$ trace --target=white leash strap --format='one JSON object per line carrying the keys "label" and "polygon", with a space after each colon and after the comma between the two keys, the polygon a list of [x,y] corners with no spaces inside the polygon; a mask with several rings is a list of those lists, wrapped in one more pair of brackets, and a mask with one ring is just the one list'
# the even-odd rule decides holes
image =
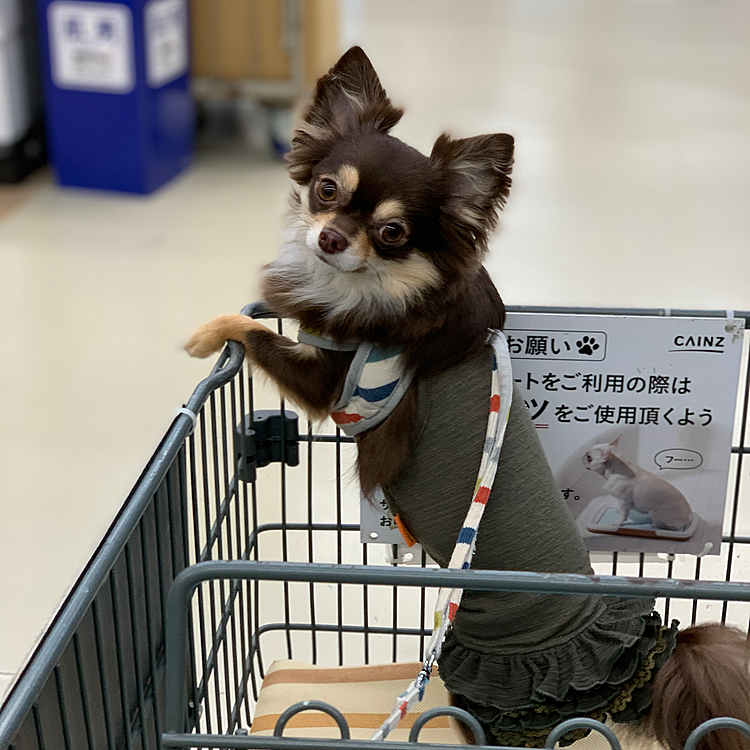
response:
{"label": "white leash strap", "polygon": [[[492,387],[487,432],[479,473],[471,505],[466,516],[449,564],[448,569],[469,569],[474,552],[478,528],[493,486],[512,401],[513,389],[512,370],[507,342],[503,333],[492,330],[489,341],[493,349]],[[396,700],[391,714],[372,737],[371,740],[384,740],[397,725],[412,705],[422,699],[434,665],[440,656],[444,637],[460,605],[463,589],[447,589],[441,588],[438,593],[434,617],[434,627],[427,648],[427,656],[416,678]]]}

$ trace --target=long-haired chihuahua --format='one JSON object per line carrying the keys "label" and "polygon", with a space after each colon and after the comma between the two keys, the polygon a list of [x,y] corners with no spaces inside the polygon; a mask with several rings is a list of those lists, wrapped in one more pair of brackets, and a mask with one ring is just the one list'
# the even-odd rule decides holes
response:
{"label": "long-haired chihuahua", "polygon": [[[191,356],[206,357],[220,350],[228,339],[243,343],[250,361],[272,378],[283,394],[304,408],[313,419],[326,418],[338,407],[355,354],[350,342],[368,342],[383,351],[397,350],[401,367],[412,379],[386,418],[357,436],[359,481],[365,494],[394,482],[412,458],[419,435],[417,416],[419,385],[482,353],[490,329],[502,329],[505,313],[503,304],[483,265],[489,237],[510,189],[514,142],[510,135],[496,133],[458,140],[441,134],[428,157],[389,134],[403,112],[392,105],[365,53],[355,46],[318,82],[314,99],[295,132],[288,162],[294,184],[285,235],[278,257],[263,272],[263,295],[272,309],[329,342],[325,347],[292,341],[245,316],[223,315],[198,329],[186,347]],[[673,653],[647,686],[652,709],[642,716],[641,727],[672,750],[681,749],[690,731],[701,721],[721,714],[750,719],[750,686],[745,635],[721,626],[700,626],[681,631],[672,642]],[[701,742],[704,750],[746,749],[748,740],[727,731],[710,735]],[[486,719],[485,707],[495,705],[491,694],[478,701],[457,701]],[[637,634],[629,633],[634,659],[640,659]],[[581,545],[571,522],[569,546]],[[550,496],[559,494],[550,478]],[[471,491],[462,501],[465,508],[471,499]],[[436,495],[434,503],[452,501]],[[498,548],[504,540],[489,540]]]}

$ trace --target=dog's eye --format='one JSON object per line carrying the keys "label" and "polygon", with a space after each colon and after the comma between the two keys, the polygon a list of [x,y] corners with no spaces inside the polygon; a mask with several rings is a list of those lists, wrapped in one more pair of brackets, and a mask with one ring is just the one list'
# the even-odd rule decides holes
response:
{"label": "dog's eye", "polygon": [[329,202],[334,200],[337,195],[337,187],[335,182],[330,179],[323,179],[318,186],[318,197],[323,201]]}
{"label": "dog's eye", "polygon": [[383,241],[388,244],[395,244],[400,242],[405,237],[406,231],[402,225],[395,223],[390,223],[381,227],[379,231],[380,236]]}

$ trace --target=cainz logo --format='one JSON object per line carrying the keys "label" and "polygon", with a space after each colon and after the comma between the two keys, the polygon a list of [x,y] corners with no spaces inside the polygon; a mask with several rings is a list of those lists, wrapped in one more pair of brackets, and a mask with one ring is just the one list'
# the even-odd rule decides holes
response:
{"label": "cainz logo", "polygon": [[669,352],[686,352],[723,353],[727,336],[721,335],[676,335],[673,340],[673,344],[675,348],[670,349]]}

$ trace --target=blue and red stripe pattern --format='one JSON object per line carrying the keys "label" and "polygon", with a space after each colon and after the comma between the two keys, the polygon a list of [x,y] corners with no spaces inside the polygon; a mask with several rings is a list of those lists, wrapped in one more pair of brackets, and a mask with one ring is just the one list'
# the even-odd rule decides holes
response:
{"label": "blue and red stripe pattern", "polygon": [[346,435],[351,437],[375,426],[386,419],[397,405],[413,379],[414,372],[404,367],[401,348],[377,346],[369,342],[337,342],[322,334],[301,327],[298,333],[298,342],[321,348],[336,351],[354,351],[354,356],[348,372],[341,398],[334,407],[330,416]]}
{"label": "blue and red stripe pattern", "polygon": [[404,370],[401,349],[377,347],[368,343],[362,343],[358,349],[349,371],[342,396],[331,413],[331,417],[347,436],[354,436],[379,424],[391,413],[402,397],[413,377],[413,373]]}
{"label": "blue and red stripe pattern", "polygon": [[[330,417],[350,436],[374,426],[373,420],[383,412],[402,380],[403,370],[400,349],[386,349],[368,345],[364,345],[369,347],[366,358],[352,380],[350,393],[345,392]],[[352,362],[352,369],[356,368],[357,362]],[[360,422],[368,426],[363,428]],[[378,422],[384,420],[384,415]]]}

